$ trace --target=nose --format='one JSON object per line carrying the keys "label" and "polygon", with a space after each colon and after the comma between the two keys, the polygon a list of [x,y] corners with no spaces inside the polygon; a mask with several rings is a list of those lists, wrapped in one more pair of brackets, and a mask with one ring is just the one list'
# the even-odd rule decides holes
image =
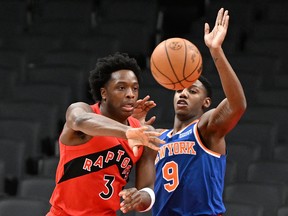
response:
{"label": "nose", "polygon": [[186,89],[186,88],[178,92],[179,93],[179,97],[182,98],[187,98],[188,97],[188,93]]}
{"label": "nose", "polygon": [[135,90],[134,92],[132,88],[128,88],[126,93],[126,97],[130,98],[134,98],[136,93],[135,94]]}

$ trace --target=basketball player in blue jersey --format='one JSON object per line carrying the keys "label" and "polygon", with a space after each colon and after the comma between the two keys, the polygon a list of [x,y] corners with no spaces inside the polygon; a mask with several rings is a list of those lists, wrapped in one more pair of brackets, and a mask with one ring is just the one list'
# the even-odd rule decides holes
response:
{"label": "basketball player in blue jersey", "polygon": [[185,216],[222,215],[225,211],[225,207],[222,199],[222,195],[224,187],[224,181],[226,161],[226,148],[225,137],[235,126],[245,111],[246,107],[246,99],[241,84],[226,57],[222,49],[222,44],[225,38],[227,32],[229,20],[228,11],[223,9],[219,10],[214,27],[211,32],[209,25],[205,24],[204,38],[206,46],[208,47],[218,72],[226,98],[215,108],[208,110],[211,104],[211,88],[208,81],[202,76],[194,83],[189,87],[175,92],[174,99],[174,106],[175,114],[174,125],[172,129],[163,131],[160,137],[166,144],[161,144],[155,161],[156,167],[156,181],[154,187],[156,197],[156,201],[152,209],[153,216]]}

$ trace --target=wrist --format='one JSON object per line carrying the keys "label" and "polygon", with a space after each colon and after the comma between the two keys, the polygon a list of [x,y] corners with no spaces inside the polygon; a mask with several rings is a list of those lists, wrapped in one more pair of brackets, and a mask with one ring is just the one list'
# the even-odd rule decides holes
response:
{"label": "wrist", "polygon": [[151,210],[151,209],[153,206],[155,202],[155,195],[154,191],[150,188],[148,187],[147,187],[140,189],[139,192],[144,192],[148,193],[148,196],[149,194],[151,200],[150,205],[144,210],[138,212],[146,212],[150,210]]}

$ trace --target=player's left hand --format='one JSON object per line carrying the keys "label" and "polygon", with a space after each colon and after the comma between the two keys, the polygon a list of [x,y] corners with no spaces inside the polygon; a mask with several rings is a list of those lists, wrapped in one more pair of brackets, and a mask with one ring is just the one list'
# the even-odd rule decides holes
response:
{"label": "player's left hand", "polygon": [[209,49],[212,48],[217,48],[221,47],[224,40],[226,36],[229,23],[229,17],[228,10],[224,10],[224,8],[221,8],[218,12],[214,27],[210,33],[210,27],[208,23],[205,23],[204,32],[204,40],[206,45]]}
{"label": "player's left hand", "polygon": [[140,211],[145,209],[148,207],[144,205],[146,205],[151,202],[151,199],[147,193],[142,191],[139,191],[135,188],[130,188],[122,190],[119,194],[119,196],[122,197],[123,201],[120,204],[120,210],[124,213],[126,213],[132,210]]}
{"label": "player's left hand", "polygon": [[137,100],[136,105],[135,103],[134,110],[132,116],[137,119],[139,120],[142,125],[152,125],[157,117],[153,116],[147,121],[146,122],[146,117],[148,113],[152,108],[156,106],[156,104],[154,101],[150,100],[149,101],[150,97],[148,94],[145,98]]}

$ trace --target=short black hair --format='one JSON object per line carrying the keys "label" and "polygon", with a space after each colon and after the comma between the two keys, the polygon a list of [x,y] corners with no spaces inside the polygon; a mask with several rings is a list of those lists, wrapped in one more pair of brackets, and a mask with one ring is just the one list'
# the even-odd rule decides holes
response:
{"label": "short black hair", "polygon": [[200,75],[200,77],[198,79],[204,86],[207,92],[207,96],[211,98],[212,98],[212,86],[210,82],[207,78],[202,75]]}
{"label": "short black hair", "polygon": [[117,52],[115,54],[106,56],[107,57],[99,58],[97,60],[96,65],[94,69],[90,71],[89,82],[90,88],[90,92],[92,96],[95,101],[101,101],[102,98],[100,90],[110,79],[113,72],[124,69],[133,71],[138,80],[139,83],[141,79],[140,75],[141,73],[141,69],[137,62],[135,58],[130,58],[127,53],[123,53]]}

